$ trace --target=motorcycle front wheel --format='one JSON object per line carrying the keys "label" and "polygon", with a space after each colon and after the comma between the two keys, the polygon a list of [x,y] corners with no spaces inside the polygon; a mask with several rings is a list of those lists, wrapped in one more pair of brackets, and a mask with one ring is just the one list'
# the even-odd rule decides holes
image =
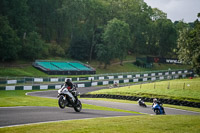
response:
{"label": "motorcycle front wheel", "polygon": [[64,109],[66,105],[65,104],[64,96],[60,96],[58,102],[60,108],[63,109]]}
{"label": "motorcycle front wheel", "polygon": [[76,112],[80,112],[82,109],[82,105],[80,100],[78,100],[74,108],[74,109]]}
{"label": "motorcycle front wheel", "polygon": [[155,109],[155,111],[153,111],[157,114],[155,115],[160,115],[160,110],[159,109]]}

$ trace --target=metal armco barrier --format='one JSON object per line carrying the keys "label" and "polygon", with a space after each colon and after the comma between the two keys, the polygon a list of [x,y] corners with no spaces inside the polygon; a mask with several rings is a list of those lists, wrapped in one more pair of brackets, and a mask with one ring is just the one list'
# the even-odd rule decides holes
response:
{"label": "metal armco barrier", "polygon": [[126,79],[143,77],[148,78],[154,76],[160,76],[161,78],[161,79],[165,77],[163,76],[172,76],[172,77],[176,76],[183,75],[184,78],[184,75],[193,74],[193,71],[191,70],[169,70],[171,71],[166,70],[164,71],[148,71],[144,72],[130,73],[119,73],[115,74],[115,73],[105,75],[97,75],[86,77],[78,77],[70,78],[64,77],[54,78],[44,77],[39,78],[27,77],[16,79],[12,78],[8,80],[0,80],[0,84],[7,84],[12,85],[10,84],[28,83],[34,83],[51,82],[64,82],[66,78],[67,79],[71,79],[74,83],[74,81],[85,81],[90,80],[88,81],[100,80],[104,80],[109,79],[107,80],[118,79]]}

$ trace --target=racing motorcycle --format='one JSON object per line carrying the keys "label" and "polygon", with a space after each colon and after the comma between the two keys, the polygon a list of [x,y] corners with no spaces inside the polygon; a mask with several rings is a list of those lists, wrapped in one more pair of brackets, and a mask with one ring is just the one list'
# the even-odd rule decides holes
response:
{"label": "racing motorcycle", "polygon": [[138,102],[139,106],[146,107],[147,107],[147,106],[143,100],[139,99]]}
{"label": "racing motorcycle", "polygon": [[77,91],[77,87],[75,84],[72,89],[69,91],[66,86],[62,86],[62,88],[58,90],[58,96],[56,97],[60,98],[58,100],[58,104],[61,109],[64,109],[67,105],[67,107],[71,107],[75,109],[74,110],[77,112],[80,112],[82,109],[82,105],[80,100],[78,100],[78,96],[80,95],[80,92]]}
{"label": "racing motorcycle", "polygon": [[162,107],[162,104],[156,103],[155,102],[152,106],[153,111],[157,114],[155,115],[165,115],[164,107]]}

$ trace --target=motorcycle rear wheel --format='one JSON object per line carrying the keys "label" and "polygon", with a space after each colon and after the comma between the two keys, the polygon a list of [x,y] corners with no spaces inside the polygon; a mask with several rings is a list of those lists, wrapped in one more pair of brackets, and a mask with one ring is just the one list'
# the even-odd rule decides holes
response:
{"label": "motorcycle rear wheel", "polygon": [[78,100],[75,107],[74,108],[74,109],[76,112],[80,112],[82,109],[82,105],[80,100]]}
{"label": "motorcycle rear wheel", "polygon": [[65,108],[66,104],[65,103],[64,96],[60,96],[58,102],[60,108],[63,109]]}

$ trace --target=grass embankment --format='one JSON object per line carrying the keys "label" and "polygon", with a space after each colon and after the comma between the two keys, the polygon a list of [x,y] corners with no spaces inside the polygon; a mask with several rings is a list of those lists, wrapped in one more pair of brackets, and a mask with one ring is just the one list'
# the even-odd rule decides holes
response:
{"label": "grass embankment", "polygon": [[196,102],[200,102],[200,78],[195,78],[197,79],[181,79],[166,81],[157,82],[145,84],[128,86],[118,88],[108,89],[99,90],[99,91],[90,92],[90,94],[104,94],[117,95],[136,96],[140,97],[159,98],[182,100],[192,101]]}
{"label": "grass embankment", "polygon": [[86,132],[103,133],[101,132],[110,133],[135,133],[133,132],[142,133],[152,133],[156,132],[169,133],[167,132],[174,133],[199,133],[200,131],[200,116],[190,116],[182,115],[157,116],[144,115],[142,116],[131,116],[108,118],[98,118],[83,120],[78,120],[66,121],[50,123],[38,124],[29,125],[21,126],[6,128],[0,128],[0,132],[9,133],[13,133],[13,132],[17,133],[30,132],[30,133],[41,132],[41,133],[46,132],[52,133],[63,132],[69,133],[73,132],[80,133]]}
{"label": "grass embankment", "polygon": [[[99,62],[97,61],[91,61],[89,65],[96,69],[96,73],[98,74],[113,73],[132,72],[150,71],[161,70],[168,70],[169,68],[173,70],[174,69],[188,69],[191,67],[187,65],[165,64],[160,64],[154,63],[154,64],[153,68],[143,68],[133,65],[133,63],[136,58],[136,56],[130,56],[129,54],[125,60],[122,67],[119,63],[121,61],[117,60],[114,60],[105,70],[103,64],[99,69]],[[15,61],[17,62],[7,63],[0,63],[0,77],[63,77],[63,75],[48,75],[35,68],[31,65],[32,63],[33,62],[25,61]],[[70,61],[73,59],[55,58],[47,59],[48,60],[61,60],[66,61],[66,60]],[[73,77],[75,76],[68,75],[68,77]],[[75,77],[80,76],[82,75],[75,75],[77,76]],[[88,75],[84,75],[82,76],[87,76]]]}
{"label": "grass embankment", "polygon": [[43,72],[38,70],[30,65],[31,66],[17,67],[0,67],[0,76],[3,77],[8,77],[6,76],[13,77],[17,77],[17,76],[21,77],[25,76],[27,77],[31,77],[35,76],[36,77],[41,77],[39,76],[43,77],[47,77],[47,74],[43,73]]}
{"label": "grass embankment", "polygon": [[[28,92],[35,92],[33,91],[16,90],[14,91],[0,91],[0,107],[4,107],[21,106],[45,106],[54,107],[58,107],[58,100],[56,99],[44,98],[31,96],[25,95]],[[139,114],[136,112],[130,111],[118,109],[105,107],[92,105],[84,104],[83,105],[83,109],[87,109],[104,110],[111,111],[124,112],[131,113],[135,113]]]}
{"label": "grass embankment", "polygon": [[[118,64],[114,65],[111,65],[107,67],[107,69],[100,68],[96,67],[96,72],[97,74],[114,73],[131,72],[140,72],[147,71],[164,70],[168,70],[168,68],[175,69],[189,69],[189,67],[184,65],[167,64],[163,65],[165,64],[157,65],[159,64],[154,64],[154,67],[150,69],[151,68],[144,68],[138,67],[134,65],[133,64],[128,62],[129,63],[124,63],[124,65],[122,66]],[[29,66],[15,67],[0,67],[0,77],[64,77],[64,75],[49,75],[37,69],[30,65]],[[68,75],[68,77],[75,77],[80,76],[84,77],[88,75],[75,75],[77,76]]]}
{"label": "grass embankment", "polygon": [[114,65],[111,65],[106,68],[108,69],[102,69],[104,68],[99,69],[97,66],[96,70],[97,74],[110,73],[114,73],[129,72],[140,72],[149,71],[164,70],[168,70],[170,68],[171,70],[176,69],[187,69],[191,68],[187,65],[183,65],[171,64],[160,64],[160,65],[156,63],[153,64],[155,65],[151,68],[146,68],[138,67],[131,62],[127,62],[126,64],[125,62],[123,66],[122,66],[118,64]]}

